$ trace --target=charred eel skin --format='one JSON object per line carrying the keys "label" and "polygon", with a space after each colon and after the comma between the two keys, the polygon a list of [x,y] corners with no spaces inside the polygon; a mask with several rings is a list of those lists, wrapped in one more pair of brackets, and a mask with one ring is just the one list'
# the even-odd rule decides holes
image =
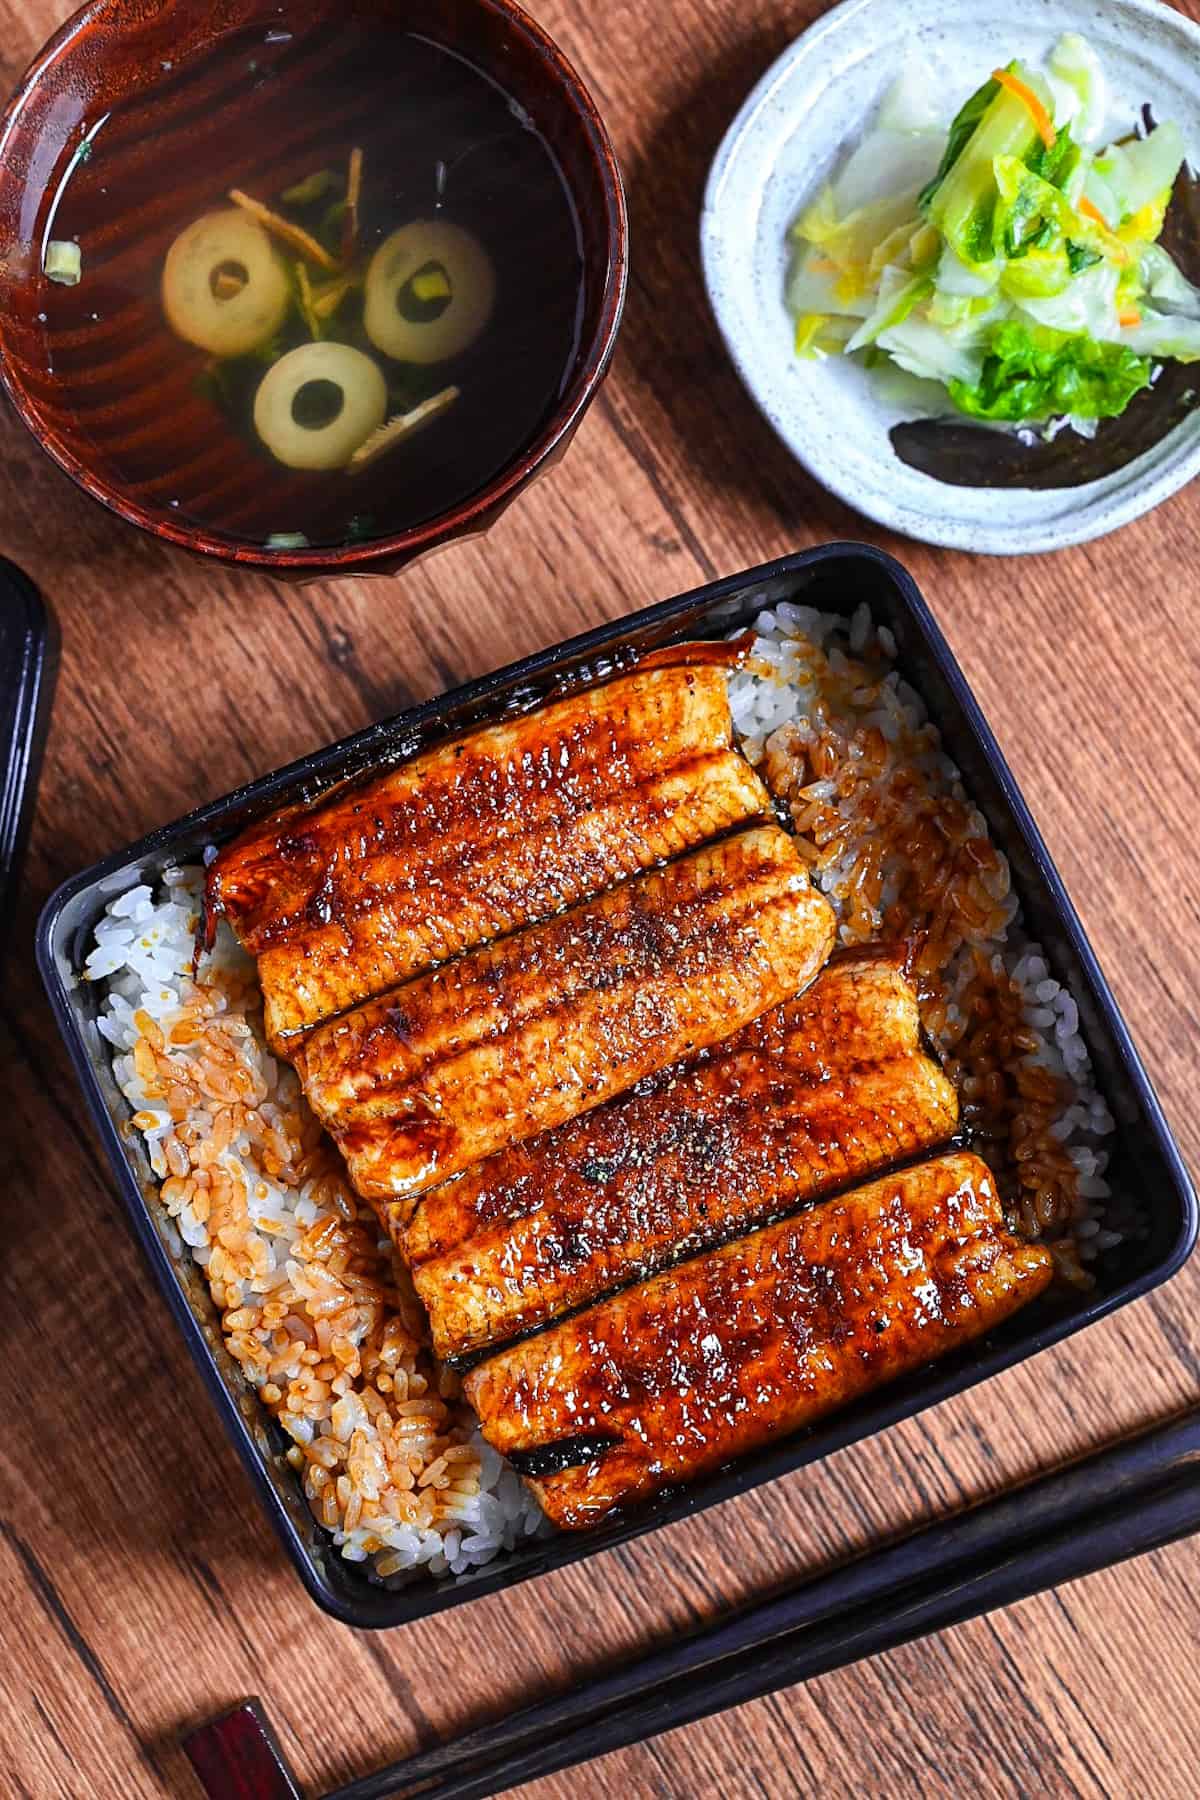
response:
{"label": "charred eel skin", "polygon": [[848,959],[827,967],[806,992],[765,1014],[732,1038],[555,1130],[506,1148],[412,1202],[389,1204],[385,1217],[430,1316],[435,1350],[444,1359],[459,1359],[513,1338],[713,1243],[947,1141],[959,1123],[955,1088],[921,1049],[917,995],[899,962],[873,955]]}
{"label": "charred eel skin", "polygon": [[725,1037],[809,983],[829,956],[836,928],[829,904],[812,885],[791,837],[773,825],[742,832],[616,887],[594,900],[447,964],[316,1028],[293,1057],[310,1104],[341,1147],[357,1191],[372,1201],[407,1199],[498,1150],[596,1107],[671,1063]]}
{"label": "charred eel skin", "polygon": [[891,1175],[660,1274],[481,1363],[466,1377],[465,1390],[489,1442],[503,1455],[524,1457],[572,1439],[583,1440],[578,1462],[527,1477],[547,1515],[561,1528],[580,1529],[794,1431],[991,1330],[1045,1289],[1053,1272],[1048,1250],[1021,1241],[1006,1228],[992,1175],[979,1157],[960,1151]]}
{"label": "charred eel skin", "polygon": [[206,930],[224,913],[242,943],[258,959],[269,1040],[283,1054],[314,1025],[457,954],[544,918],[754,818],[771,816],[768,792],[733,743],[724,669],[689,657],[684,645],[674,666],[641,670],[475,732],[304,806],[285,809],[251,828],[219,855],[208,874]]}

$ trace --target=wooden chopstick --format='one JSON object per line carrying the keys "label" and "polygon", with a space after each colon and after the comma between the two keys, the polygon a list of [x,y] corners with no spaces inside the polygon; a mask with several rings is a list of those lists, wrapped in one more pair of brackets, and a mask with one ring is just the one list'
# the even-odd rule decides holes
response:
{"label": "wooden chopstick", "polygon": [[[628,1666],[330,1791],[327,1800],[477,1800],[787,1687],[1135,1556],[1200,1530],[1200,1412],[1192,1411],[814,1578],[794,1584]],[[213,1800],[292,1800],[291,1776],[258,1708],[250,1703],[185,1738],[185,1747]],[[246,1742],[257,1730],[261,1746]]]}
{"label": "wooden chopstick", "polygon": [[325,1800],[384,1800],[384,1796],[461,1800],[490,1795],[808,1679],[1165,1544],[1200,1529],[1200,1414],[1189,1413],[807,1582],[796,1584],[628,1667],[332,1791]]}

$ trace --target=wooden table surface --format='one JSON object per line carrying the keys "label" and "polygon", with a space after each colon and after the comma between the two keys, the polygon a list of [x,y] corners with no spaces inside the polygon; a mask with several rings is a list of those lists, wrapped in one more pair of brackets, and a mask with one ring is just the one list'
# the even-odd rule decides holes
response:
{"label": "wooden table surface", "polygon": [[[634,257],[628,309],[613,372],[566,460],[486,538],[435,557],[403,578],[287,589],[170,554],[104,514],[49,465],[10,414],[0,416],[0,546],[41,584],[62,624],[62,663],[18,923],[0,1004],[8,1097],[3,1110],[0,1521],[0,1794],[143,1797],[197,1792],[178,1747],[179,1730],[251,1691],[261,1695],[298,1773],[314,1790],[633,1653],[733,1601],[1200,1398],[1200,1261],[1165,1289],[1021,1369],[788,1480],[595,1560],[392,1635],[357,1635],[317,1613],[274,1542],[126,1232],[32,965],[35,912],[55,884],[108,851],[241,782],[427,695],[586,626],[793,548],[832,538],[868,538],[903,556],[932,602],[1039,819],[1192,1164],[1200,1160],[1195,1098],[1200,946],[1196,721],[1200,491],[1192,489],[1105,543],[1025,561],[975,559],[890,540],[812,486],[763,425],[724,357],[702,295],[695,239],[702,180],[719,136],[754,79],[818,9],[797,0],[662,0],[647,44],[648,9],[631,1],[544,0],[536,9],[590,83],[613,131],[629,183]],[[523,1791],[532,1796],[708,1796],[1194,1795],[1200,1763],[1199,1548],[1189,1543]],[[61,0],[4,0],[2,54],[9,85],[62,14]]]}

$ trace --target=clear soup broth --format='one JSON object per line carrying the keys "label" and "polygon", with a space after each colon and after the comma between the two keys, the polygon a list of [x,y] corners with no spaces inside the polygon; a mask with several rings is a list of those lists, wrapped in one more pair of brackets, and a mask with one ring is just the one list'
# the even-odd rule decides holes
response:
{"label": "clear soup broth", "polygon": [[576,354],[584,295],[579,229],[565,182],[549,146],[517,102],[458,54],[384,21],[290,35],[282,8],[277,26],[235,31],[173,67],[140,103],[87,122],[43,207],[40,235],[47,281],[43,316],[47,370],[78,412],[109,477],[126,491],[230,541],[301,547],[363,542],[410,528],[470,498],[533,439],[561,393]]}

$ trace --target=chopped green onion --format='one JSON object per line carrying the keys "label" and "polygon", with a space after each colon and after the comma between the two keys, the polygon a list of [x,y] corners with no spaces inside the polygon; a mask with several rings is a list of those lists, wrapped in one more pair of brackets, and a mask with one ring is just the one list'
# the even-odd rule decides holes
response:
{"label": "chopped green onion", "polygon": [[284,204],[301,207],[313,204],[342,185],[339,177],[333,170],[326,168],[314,172],[282,192],[280,198]]}
{"label": "chopped green onion", "polygon": [[452,298],[452,289],[445,271],[439,266],[434,266],[413,276],[411,285],[414,296],[420,301],[428,302]]}
{"label": "chopped green onion", "polygon": [[82,258],[80,246],[76,242],[68,240],[52,240],[47,243],[43,267],[48,278],[62,285],[73,286],[81,282]]}

